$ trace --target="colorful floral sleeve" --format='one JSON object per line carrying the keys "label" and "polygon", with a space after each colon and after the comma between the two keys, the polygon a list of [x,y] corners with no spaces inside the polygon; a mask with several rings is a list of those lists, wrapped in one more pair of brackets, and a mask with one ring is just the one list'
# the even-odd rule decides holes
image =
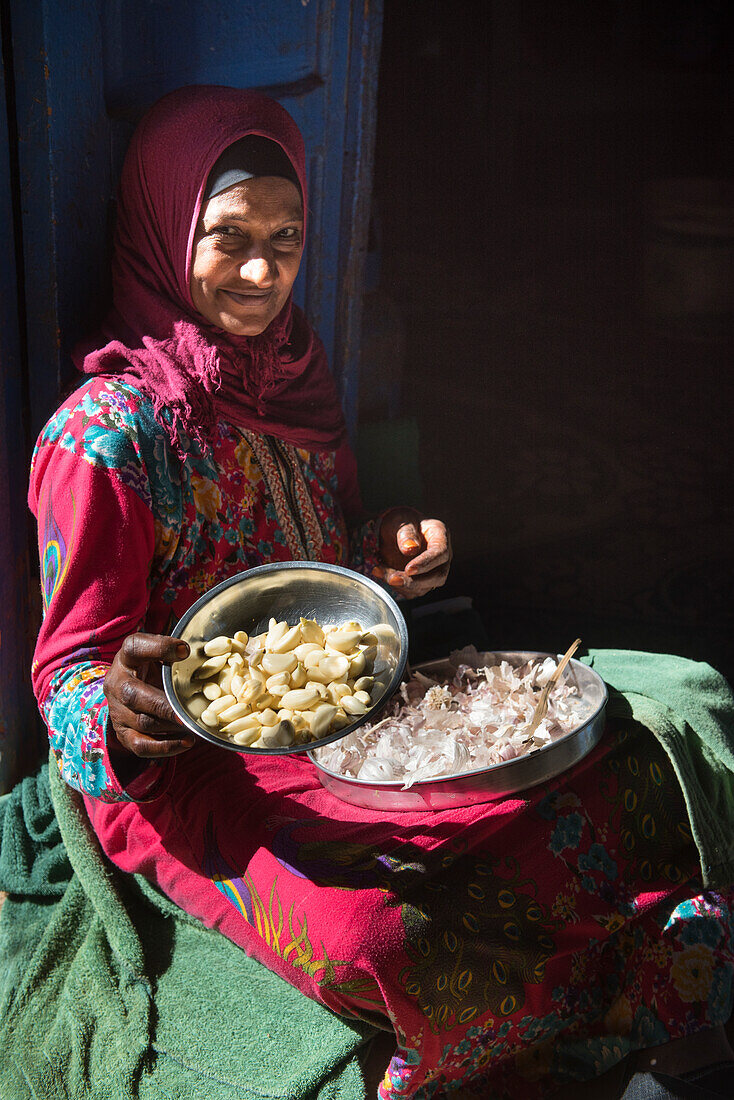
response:
{"label": "colorful floral sleeve", "polygon": [[108,710],[103,691],[104,676],[125,636],[139,629],[146,614],[154,539],[154,526],[146,468],[127,420],[133,415],[123,393],[106,389],[98,382],[74,395],[47,425],[38,442],[32,465],[29,504],[37,517],[44,616],[36,648],[32,673],[34,688],[64,780],[81,792],[109,801],[153,798],[163,777],[159,766],[150,767],[125,790],[112,769],[106,746]]}

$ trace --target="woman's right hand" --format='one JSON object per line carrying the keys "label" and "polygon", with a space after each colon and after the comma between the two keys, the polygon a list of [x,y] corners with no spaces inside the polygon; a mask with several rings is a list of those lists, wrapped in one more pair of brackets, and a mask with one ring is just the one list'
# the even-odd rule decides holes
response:
{"label": "woman's right hand", "polygon": [[187,643],[172,637],[141,633],[135,633],[125,638],[108,671],[104,681],[104,693],[108,702],[110,726],[116,744],[108,739],[108,749],[114,754],[116,747],[141,758],[154,760],[179,754],[193,747],[196,737],[179,722],[161,687],[146,681],[160,678],[160,665],[169,665],[188,656],[189,650]]}

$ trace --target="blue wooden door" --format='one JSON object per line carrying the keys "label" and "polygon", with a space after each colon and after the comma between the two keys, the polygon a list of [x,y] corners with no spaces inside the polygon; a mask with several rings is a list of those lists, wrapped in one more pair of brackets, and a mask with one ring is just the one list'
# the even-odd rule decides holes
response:
{"label": "blue wooden door", "polygon": [[[28,427],[21,455],[55,406],[61,386],[71,373],[69,350],[103,313],[106,299],[110,211],[123,155],[134,126],[149,105],[170,89],[189,83],[213,83],[260,89],[280,100],[297,120],[306,141],[310,199],[310,234],[295,294],[322,337],[341,390],[350,429],[355,425],[363,258],[366,246],[382,0],[15,0],[10,0],[3,26],[7,39],[5,57],[12,57],[13,124],[17,129],[17,168],[14,195],[4,196],[3,185],[13,174],[0,162],[0,218],[8,219],[22,253],[19,311],[5,299],[14,316],[12,328],[26,364]],[[19,554],[17,546],[4,534],[0,551],[3,562]],[[6,395],[12,422],[19,397],[11,388]],[[6,630],[0,607],[0,640]]]}

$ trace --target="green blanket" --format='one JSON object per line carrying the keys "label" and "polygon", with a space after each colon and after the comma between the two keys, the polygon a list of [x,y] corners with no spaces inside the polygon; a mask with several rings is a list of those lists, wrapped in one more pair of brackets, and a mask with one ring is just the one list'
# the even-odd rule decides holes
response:
{"label": "green blanket", "polygon": [[734,696],[726,680],[709,665],[674,656],[619,650],[591,650],[583,660],[597,671],[611,689],[608,713],[610,717],[631,717],[652,731],[668,754],[682,787],[694,838],[699,849],[704,885],[714,888],[730,886],[734,881]]}
{"label": "green blanket", "polygon": [[5,1100],[200,1100],[286,1100],[363,1100],[365,1088],[358,1057],[373,1032],[365,1026],[338,1018],[247,957],[239,948],[184,914],[139,877],[120,874],[103,858],[78,796],[66,787],[53,764],[0,799],[0,889],[9,892],[0,916],[0,1096]]}
{"label": "green blanket", "polygon": [[[103,858],[78,797],[63,784],[53,764],[0,800],[0,888],[9,894],[0,916],[0,1097],[4,1100],[200,1100],[286,1100],[357,1100],[366,1091],[357,1056],[373,1033],[368,1028],[337,1018],[250,959],[218,933],[205,930],[138,877],[120,874]],[[668,656],[604,649],[585,658],[610,685],[609,716],[635,719],[654,732],[670,757],[683,789],[707,884],[729,886],[734,880],[734,700],[727,684],[710,666]]]}

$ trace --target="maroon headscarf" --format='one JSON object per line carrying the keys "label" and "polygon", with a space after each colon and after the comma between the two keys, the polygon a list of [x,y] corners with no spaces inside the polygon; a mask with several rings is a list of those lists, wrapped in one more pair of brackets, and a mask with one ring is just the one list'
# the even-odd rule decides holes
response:
{"label": "maroon headscarf", "polygon": [[153,401],[156,418],[165,427],[176,450],[181,451],[179,428],[205,446],[217,415],[241,427],[264,432],[310,450],[337,450],[346,439],[344,419],[323,346],[292,298],[265,331],[257,337],[233,336],[211,325],[196,312],[189,289],[194,237],[208,175],[223,150],[250,133],[266,137],[281,145],[297,173],[306,210],[305,158],[302,137],[291,116],[276,102],[258,93],[220,86],[186,86],[167,95],[151,108],[136,130],[126,156],[120,184],[113,262],[113,307],[96,342],[76,355],[76,363],[84,373],[112,375],[130,381]]}

